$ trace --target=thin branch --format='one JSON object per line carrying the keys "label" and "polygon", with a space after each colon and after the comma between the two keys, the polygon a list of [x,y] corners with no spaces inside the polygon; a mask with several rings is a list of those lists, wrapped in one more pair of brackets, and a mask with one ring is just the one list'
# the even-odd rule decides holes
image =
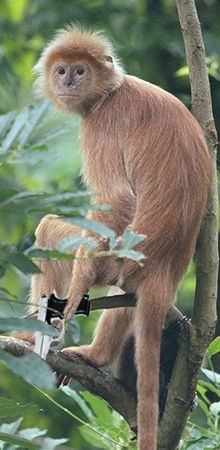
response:
{"label": "thin branch", "polygon": [[[214,333],[216,318],[217,276],[218,269],[217,240],[217,193],[216,174],[214,174],[210,196],[207,208],[207,213],[202,225],[197,244],[196,261],[197,265],[196,274],[196,288],[192,322],[189,326],[188,335],[181,336],[178,354],[170,383],[165,411],[159,432],[159,440],[158,449],[171,450],[177,447],[186,422],[196,386],[199,371],[208,345]],[[210,89],[207,71],[204,45],[199,21],[194,0],[176,0],[177,8],[185,45],[187,60],[189,66],[192,97],[192,111],[202,127],[206,137],[210,151],[214,160],[216,155],[217,135],[212,114],[212,107]]]}

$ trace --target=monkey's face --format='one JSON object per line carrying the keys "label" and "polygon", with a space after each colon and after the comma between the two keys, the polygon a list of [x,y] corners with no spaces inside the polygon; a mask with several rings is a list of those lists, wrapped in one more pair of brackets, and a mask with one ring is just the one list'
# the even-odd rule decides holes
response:
{"label": "monkey's face", "polygon": [[89,93],[91,93],[93,81],[93,77],[92,68],[86,62],[82,61],[71,63],[64,60],[60,60],[55,63],[51,68],[50,75],[51,96],[55,99],[59,106],[72,111],[85,102],[87,98]]}

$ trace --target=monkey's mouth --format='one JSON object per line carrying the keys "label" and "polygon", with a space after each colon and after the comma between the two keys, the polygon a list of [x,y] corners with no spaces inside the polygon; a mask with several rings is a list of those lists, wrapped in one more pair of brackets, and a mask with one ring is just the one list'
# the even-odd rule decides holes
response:
{"label": "monkey's mouth", "polygon": [[72,93],[64,94],[58,94],[58,97],[69,97],[70,98],[75,97],[79,97],[79,95],[74,92],[70,92]]}
{"label": "monkey's mouth", "polygon": [[78,97],[80,96],[74,93],[71,94],[59,94],[58,97],[65,98],[71,98]]}

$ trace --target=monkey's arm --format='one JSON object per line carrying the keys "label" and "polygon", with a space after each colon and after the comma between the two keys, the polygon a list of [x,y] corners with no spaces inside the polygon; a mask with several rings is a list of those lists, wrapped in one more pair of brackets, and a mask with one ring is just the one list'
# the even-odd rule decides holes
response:
{"label": "monkey's arm", "polygon": [[[113,257],[101,258],[84,258],[85,250],[84,246],[81,246],[76,253],[76,259],[74,263],[72,278],[67,296],[68,300],[69,300],[64,312],[67,319],[71,318],[82,297],[95,283],[99,282],[103,284],[115,284],[117,281],[120,268],[119,264]],[[95,203],[105,203],[110,205],[110,210],[106,211],[92,210],[89,215],[90,219],[103,223],[116,232],[116,236],[122,234],[126,226],[130,223],[131,217],[131,213],[133,213],[135,201],[133,194],[128,191],[126,196],[124,191],[115,189],[107,196],[97,197]],[[82,233],[83,236],[92,236],[96,238],[97,242],[97,246],[94,252],[99,252],[108,250],[108,242],[91,232],[84,229]]]}

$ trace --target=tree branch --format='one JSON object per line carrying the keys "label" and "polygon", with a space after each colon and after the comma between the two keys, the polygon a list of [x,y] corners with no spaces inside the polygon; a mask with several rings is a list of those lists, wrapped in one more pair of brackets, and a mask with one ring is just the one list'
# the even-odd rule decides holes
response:
{"label": "tree branch", "polygon": [[[171,450],[177,447],[189,413],[189,407],[194,395],[199,371],[207,348],[214,332],[216,320],[217,276],[218,271],[217,220],[217,193],[216,170],[213,177],[213,182],[207,207],[207,213],[202,225],[198,239],[196,255],[196,286],[195,299],[191,325],[189,325],[189,334],[181,337],[178,355],[170,383],[165,411],[159,432],[159,440],[158,449]],[[214,161],[216,155],[217,135],[213,118],[210,89],[207,71],[204,45],[199,21],[194,0],[176,0],[177,8],[186,51],[187,60],[189,67],[192,97],[192,111],[202,127],[204,131],[211,154]]]}
{"label": "tree branch", "polygon": [[[59,351],[50,350],[46,359],[49,365],[57,372],[68,376],[78,381],[83,386],[91,392],[105,399],[109,404],[113,408],[121,414],[125,418],[132,429],[135,430],[137,425],[136,410],[136,400],[131,393],[127,391],[115,377],[96,367],[79,355],[69,356]],[[91,310],[104,309],[102,308],[136,307],[136,300],[134,294],[124,294],[104,297],[91,300]],[[0,336],[0,348],[17,356],[21,356],[29,352],[33,351],[33,346],[25,342],[12,337],[8,337]],[[166,328],[171,323],[184,316],[179,311],[173,304],[168,311],[165,323]]]}
{"label": "tree branch", "polygon": [[[83,386],[91,392],[101,397],[107,401],[109,405],[121,414],[126,420],[131,428],[132,429],[136,429],[136,401],[132,395],[121,385],[119,381],[110,374],[101,370],[84,359],[79,355],[72,356],[70,357],[60,351],[50,350],[46,358],[46,360],[53,370],[57,372],[62,373],[78,381]],[[21,356],[32,351],[33,351],[33,346],[25,342],[12,337],[8,337],[0,336],[0,348],[16,356]]]}

